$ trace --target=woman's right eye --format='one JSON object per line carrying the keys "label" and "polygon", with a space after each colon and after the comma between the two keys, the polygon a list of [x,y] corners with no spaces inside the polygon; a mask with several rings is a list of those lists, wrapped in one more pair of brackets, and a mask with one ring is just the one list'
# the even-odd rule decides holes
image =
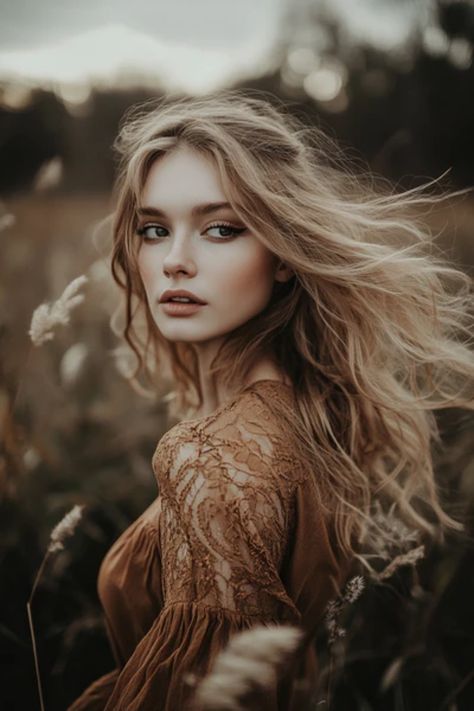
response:
{"label": "woman's right eye", "polygon": [[155,241],[161,237],[167,236],[159,233],[159,229],[167,233],[167,230],[159,225],[153,224],[149,224],[137,229],[137,234],[143,237],[145,241]]}

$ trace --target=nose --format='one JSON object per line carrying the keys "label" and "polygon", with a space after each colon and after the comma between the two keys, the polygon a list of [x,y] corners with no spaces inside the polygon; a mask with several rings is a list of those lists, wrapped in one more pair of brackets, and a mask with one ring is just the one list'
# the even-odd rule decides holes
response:
{"label": "nose", "polygon": [[192,276],[196,271],[196,264],[191,254],[189,243],[186,240],[184,233],[181,237],[176,237],[172,239],[170,248],[163,261],[163,273],[167,276],[182,272]]}

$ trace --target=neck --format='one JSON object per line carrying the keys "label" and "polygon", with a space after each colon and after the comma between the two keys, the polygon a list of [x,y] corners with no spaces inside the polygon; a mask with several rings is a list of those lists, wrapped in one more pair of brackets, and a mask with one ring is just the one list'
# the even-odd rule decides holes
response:
{"label": "neck", "polygon": [[197,416],[206,416],[211,413],[234,396],[240,389],[258,380],[269,379],[284,382],[290,385],[289,379],[277,365],[274,360],[270,355],[262,356],[254,366],[249,371],[243,382],[230,388],[223,386],[225,385],[217,380],[215,375],[209,375],[209,365],[215,353],[206,352],[199,354],[199,385],[201,390],[203,401],[202,405],[196,413]]}

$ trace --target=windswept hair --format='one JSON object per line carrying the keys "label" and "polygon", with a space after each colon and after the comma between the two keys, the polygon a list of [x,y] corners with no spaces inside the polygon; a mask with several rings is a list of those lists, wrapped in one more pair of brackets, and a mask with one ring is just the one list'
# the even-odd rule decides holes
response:
{"label": "windswept hair", "polygon": [[377,524],[375,509],[395,512],[409,530],[442,542],[447,529],[463,530],[463,525],[448,514],[434,477],[431,444],[442,440],[433,410],[457,407],[474,409],[472,344],[471,279],[447,261],[420,216],[447,195],[436,194],[436,181],[397,194],[387,181],[355,168],[332,140],[315,126],[307,126],[273,98],[237,90],[197,98],[165,99],[133,109],[124,122],[115,145],[122,158],[113,231],[112,274],[125,295],[125,318],[121,333],[137,358],[132,382],[143,372],[159,390],[165,381],[174,388],[174,415],[187,416],[202,404],[195,354],[189,343],[167,342],[157,329],[149,309],[137,265],[136,206],[152,162],[182,143],[215,161],[227,198],[241,221],[295,273],[286,283],[276,283],[269,304],[263,311],[227,335],[213,362],[213,372],[228,386],[237,388],[262,353],[270,351],[294,385],[298,411],[282,413],[311,467],[324,514],[335,523],[336,540],[344,554],[356,556],[372,572],[371,562],[383,541],[392,546],[396,538],[394,531]]}

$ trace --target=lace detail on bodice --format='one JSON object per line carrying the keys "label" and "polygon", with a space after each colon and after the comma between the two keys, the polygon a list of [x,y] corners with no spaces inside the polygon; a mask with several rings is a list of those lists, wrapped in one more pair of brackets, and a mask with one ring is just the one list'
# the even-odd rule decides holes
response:
{"label": "lace detail on bodice", "polygon": [[180,422],[168,431],[159,442],[152,460],[162,502],[160,534],[162,557],[165,606],[176,602],[191,601],[248,615],[281,616],[283,608],[295,608],[280,581],[279,573],[292,519],[292,494],[303,473],[292,448],[288,446],[281,421],[277,414],[278,407],[288,407],[292,391],[275,381],[259,381],[258,391],[250,386],[230,403],[204,418]]}
{"label": "lace detail on bodice", "polygon": [[[192,708],[193,689],[186,681],[188,675],[204,675],[235,633],[259,624],[289,623],[300,626],[313,636],[320,623],[329,600],[339,594],[347,571],[336,558],[330,535],[332,525],[323,518],[313,468],[304,459],[292,432],[291,419],[296,403],[291,387],[272,381],[261,381],[246,387],[236,397],[207,417],[179,422],[161,438],[152,459],[160,496],[115,543],[103,564],[101,589],[112,641],[119,651],[119,669],[104,676],[85,690],[68,711],[171,711]],[[304,678],[309,697],[312,685],[319,675],[314,646],[309,644],[305,657],[284,683],[249,701],[249,708],[296,711],[309,705],[299,682]]]}

